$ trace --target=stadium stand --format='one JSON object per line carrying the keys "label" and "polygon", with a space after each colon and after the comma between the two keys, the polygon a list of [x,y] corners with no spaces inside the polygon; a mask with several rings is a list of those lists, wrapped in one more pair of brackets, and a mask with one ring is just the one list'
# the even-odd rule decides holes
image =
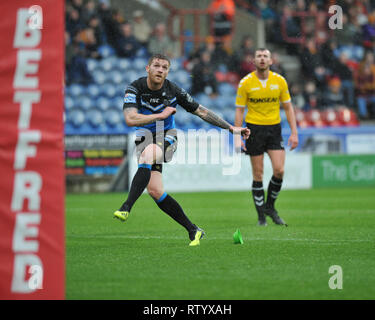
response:
{"label": "stadium stand", "polygon": [[[342,126],[359,125],[361,120],[375,119],[375,10],[374,1],[326,1],[312,0],[280,1],[268,0],[248,1],[235,1],[237,9],[265,20],[267,45],[271,46],[273,51],[280,54],[280,62],[274,65],[274,71],[284,74],[289,82],[300,127]],[[129,132],[122,115],[122,97],[127,84],[139,77],[146,75],[145,68],[149,54],[146,39],[136,45],[137,49],[129,56],[117,48],[115,43],[126,43],[123,32],[131,32],[133,12],[129,12],[126,17],[107,0],[92,1],[66,0],[66,49],[65,128],[66,134],[121,134]],[[255,48],[251,36],[244,34],[244,42],[239,47],[229,48],[206,38],[196,50],[193,45],[183,46],[191,51],[173,57],[169,79],[188,90],[192,88],[191,73],[203,54],[209,53],[214,67],[217,84],[217,95],[207,92],[197,92],[194,97],[201,103],[221,114],[229,121],[233,122],[234,113],[232,108],[234,104],[237,84],[244,70],[251,70],[249,63]],[[322,27],[322,21],[327,24],[329,4],[338,4],[344,8],[344,24],[342,30],[330,30]],[[205,127],[205,123],[180,112],[176,118],[177,125],[182,129]],[[299,61],[298,76],[289,81],[286,60],[292,56]],[[152,9],[160,10],[164,1],[143,2],[145,6],[149,3]],[[367,87],[361,86],[364,78],[370,79]],[[282,114],[283,124],[287,122]],[[145,13],[143,19],[148,20]]]}

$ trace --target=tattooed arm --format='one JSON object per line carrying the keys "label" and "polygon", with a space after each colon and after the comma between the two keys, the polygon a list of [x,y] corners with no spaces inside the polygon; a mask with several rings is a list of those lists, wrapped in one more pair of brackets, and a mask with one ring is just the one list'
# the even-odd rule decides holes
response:
{"label": "tattooed arm", "polygon": [[198,116],[205,121],[213,125],[221,128],[230,130],[232,132],[231,128],[234,128],[229,123],[217,115],[212,111],[208,109],[201,105],[199,105],[198,109],[193,113]]}
{"label": "tattooed arm", "polygon": [[250,134],[250,130],[247,128],[235,127],[230,124],[212,111],[208,109],[201,105],[200,104],[196,111],[192,112],[198,116],[205,121],[213,125],[224,129],[228,129],[231,133],[239,133],[244,136],[245,140],[246,139],[248,138]]}

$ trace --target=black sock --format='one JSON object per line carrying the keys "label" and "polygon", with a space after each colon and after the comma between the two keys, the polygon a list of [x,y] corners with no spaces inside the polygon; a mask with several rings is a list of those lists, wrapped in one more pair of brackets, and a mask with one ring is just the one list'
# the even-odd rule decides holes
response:
{"label": "black sock", "polygon": [[266,206],[269,207],[273,208],[276,200],[281,189],[282,183],[283,180],[275,177],[273,175],[269,183],[267,194],[267,201]]}
{"label": "black sock", "polygon": [[252,194],[255,206],[258,213],[263,206],[264,204],[264,195],[263,182],[261,181],[253,181],[252,186]]}
{"label": "black sock", "polygon": [[167,214],[186,229],[189,233],[197,228],[188,218],[185,214],[183,210],[176,200],[174,199],[166,193],[164,193],[158,200],[154,199],[159,208]]}
{"label": "black sock", "polygon": [[151,165],[144,164],[140,164],[142,165],[139,165],[138,169],[132,181],[130,189],[127,200],[124,202],[120,209],[120,211],[130,211],[132,207],[136,201],[141,195],[147,186],[150,180],[151,174]]}

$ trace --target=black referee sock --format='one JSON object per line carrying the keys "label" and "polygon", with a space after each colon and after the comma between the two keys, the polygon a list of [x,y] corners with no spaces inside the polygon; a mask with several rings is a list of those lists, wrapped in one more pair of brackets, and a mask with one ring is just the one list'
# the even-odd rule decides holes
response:
{"label": "black referee sock", "polygon": [[167,214],[186,229],[189,232],[194,230],[197,228],[188,218],[185,214],[183,210],[176,200],[174,199],[166,193],[164,193],[158,200],[154,199],[159,208]]}
{"label": "black referee sock", "polygon": [[262,208],[264,204],[264,193],[263,182],[261,181],[253,181],[252,186],[252,194],[255,206],[258,213],[259,213]]}
{"label": "black referee sock", "polygon": [[151,174],[151,165],[147,164],[140,164],[136,173],[132,181],[128,197],[127,199],[123,204],[120,209],[120,211],[130,211],[132,207],[136,201],[141,195],[147,186],[150,180]]}
{"label": "black referee sock", "polygon": [[267,194],[267,201],[266,206],[269,207],[273,208],[276,200],[281,189],[283,180],[275,177],[273,175],[269,183]]}

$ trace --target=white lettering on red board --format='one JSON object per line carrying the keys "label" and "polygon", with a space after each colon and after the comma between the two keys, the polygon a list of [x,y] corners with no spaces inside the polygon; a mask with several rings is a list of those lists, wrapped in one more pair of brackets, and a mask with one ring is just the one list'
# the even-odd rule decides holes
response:
{"label": "white lettering on red board", "polygon": [[40,102],[41,97],[38,74],[39,64],[42,58],[42,50],[38,47],[41,41],[42,36],[40,28],[30,28],[29,23],[30,16],[29,8],[20,8],[17,12],[17,18],[13,46],[17,51],[17,57],[13,85],[14,91],[13,102],[19,107],[18,134],[13,167],[15,171],[11,205],[11,209],[15,216],[15,224],[13,234],[12,248],[14,255],[14,261],[11,291],[15,293],[31,293],[43,286],[43,265],[39,253],[39,230],[42,217],[40,213],[41,201],[40,195],[43,183],[42,176],[37,171],[32,171],[27,169],[28,159],[38,157],[38,145],[42,139],[42,131],[35,129],[30,130],[30,123],[32,118],[33,104]]}

